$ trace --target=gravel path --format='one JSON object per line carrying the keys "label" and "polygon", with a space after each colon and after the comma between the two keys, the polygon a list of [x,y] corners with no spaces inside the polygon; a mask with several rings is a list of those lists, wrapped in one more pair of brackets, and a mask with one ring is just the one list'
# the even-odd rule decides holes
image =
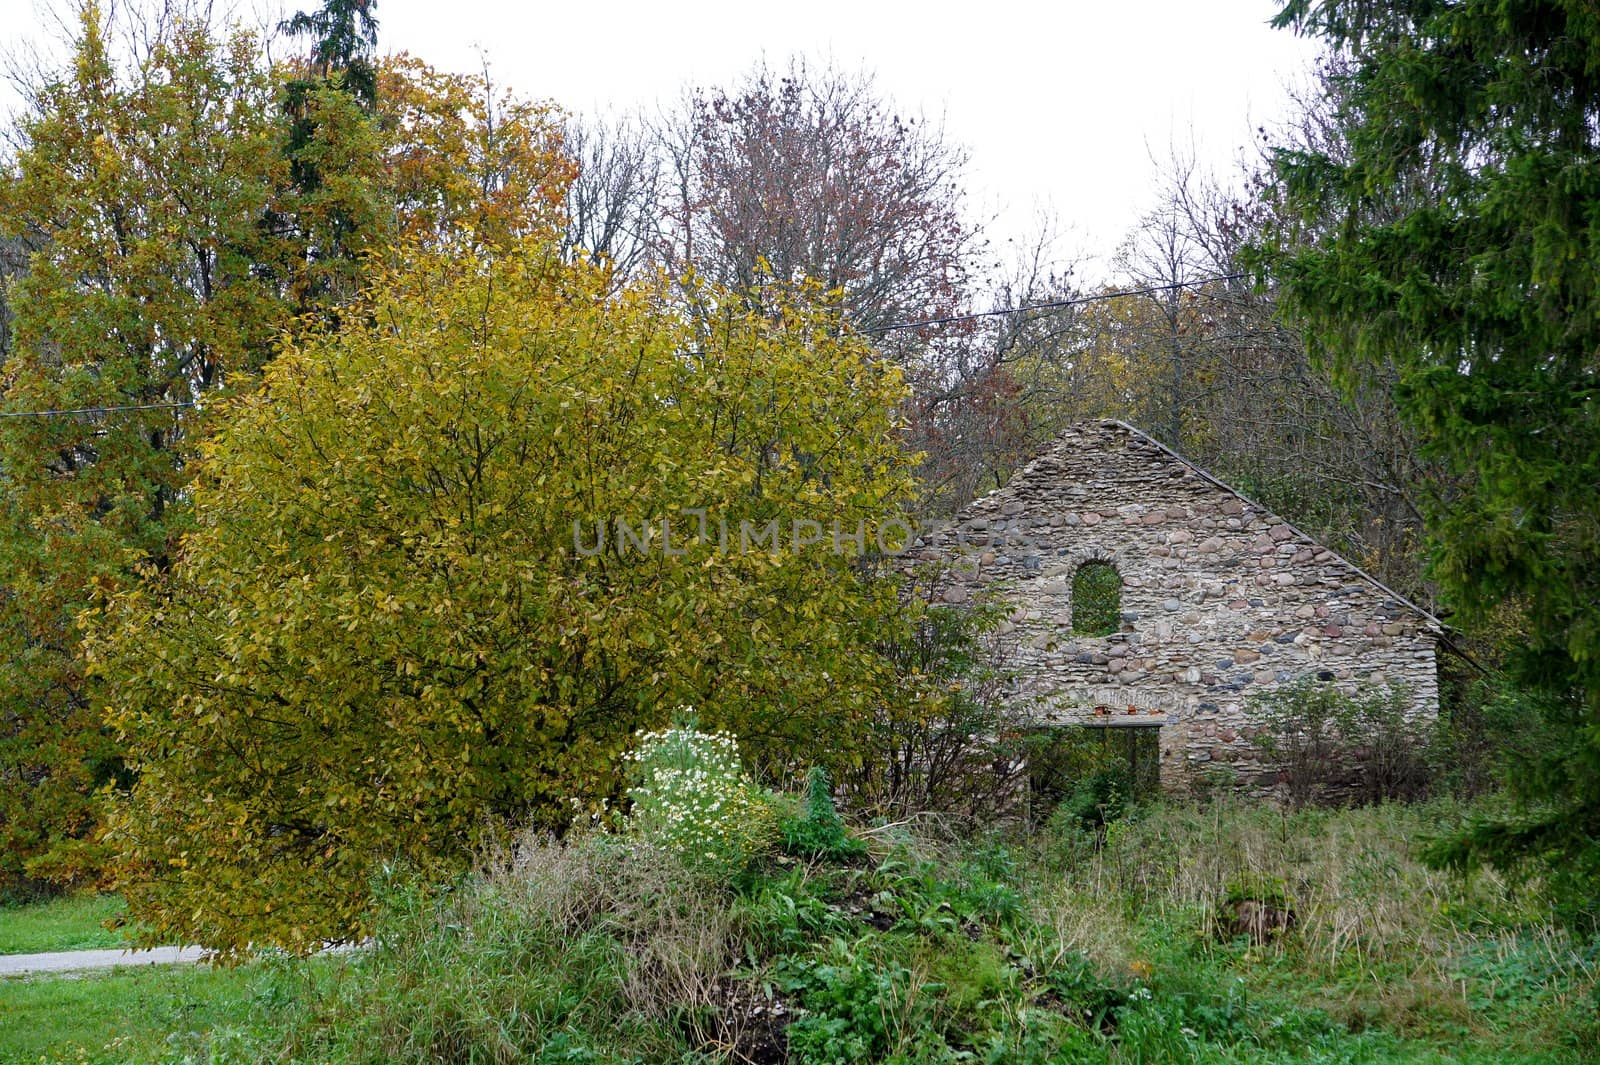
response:
{"label": "gravel path", "polygon": [[0,955],[0,976],[115,968],[164,964],[193,963],[199,961],[205,952],[201,948],[158,947],[137,952],[119,949],[94,950],[14,955]]}

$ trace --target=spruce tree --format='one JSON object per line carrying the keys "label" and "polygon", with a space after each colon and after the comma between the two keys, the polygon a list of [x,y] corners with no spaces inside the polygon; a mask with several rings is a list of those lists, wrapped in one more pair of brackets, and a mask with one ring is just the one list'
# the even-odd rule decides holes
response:
{"label": "spruce tree", "polygon": [[373,14],[377,0],[327,0],[317,12],[299,12],[280,24],[280,29],[291,36],[312,38],[311,67],[318,78],[326,79],[336,74],[340,76],[342,87],[360,102],[370,112],[376,105],[377,77],[371,54],[377,42],[377,23]]}
{"label": "spruce tree", "polygon": [[1593,916],[1600,882],[1600,509],[1600,9],[1590,0],[1327,0],[1296,0],[1283,6],[1276,23],[1321,38],[1350,60],[1329,102],[1340,135],[1331,148],[1278,152],[1275,168],[1285,211],[1275,244],[1262,256],[1314,350],[1348,376],[1388,358],[1398,367],[1397,400],[1432,452],[1451,463],[1462,484],[1460,498],[1430,514],[1434,578],[1465,624],[1510,614],[1524,619],[1507,664],[1529,707],[1529,727],[1550,727],[1559,738],[1511,777],[1523,801],[1517,816],[1480,824],[1438,851],[1457,862],[1488,859],[1508,868],[1528,861],[1551,874],[1577,912]]}
{"label": "spruce tree", "polygon": [[358,259],[372,234],[364,231],[363,212],[345,203],[325,186],[327,173],[340,173],[339,156],[328,151],[328,141],[342,136],[329,130],[346,130],[373,124],[377,106],[378,72],[372,57],[377,41],[376,0],[328,0],[315,12],[302,11],[281,22],[278,29],[291,37],[312,39],[303,69],[285,85],[284,108],[288,121],[287,156],[293,188],[298,193],[299,211],[269,212],[263,221],[268,229],[281,234],[296,234],[310,248],[314,282],[301,296],[301,311],[322,310],[350,296],[359,285]]}

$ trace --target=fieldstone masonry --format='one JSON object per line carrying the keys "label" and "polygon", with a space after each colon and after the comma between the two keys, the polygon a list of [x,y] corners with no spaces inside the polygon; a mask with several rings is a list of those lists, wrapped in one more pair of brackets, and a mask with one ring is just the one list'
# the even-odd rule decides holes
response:
{"label": "fieldstone masonry", "polygon": [[[1159,724],[1162,787],[1176,791],[1193,785],[1208,767],[1226,767],[1239,785],[1260,790],[1276,783],[1275,769],[1261,764],[1252,743],[1250,696],[1309,674],[1351,690],[1368,683],[1404,685],[1413,715],[1437,716],[1436,638],[1444,631],[1438,620],[1137,429],[1117,421],[1074,426],[1002,488],[970,504],[947,526],[920,539],[914,557],[944,569],[934,594],[947,603],[963,603],[989,591],[1004,595],[1014,610],[1006,627],[1017,642],[1017,699],[1030,715],[1052,724]],[[1077,568],[1090,560],[1113,564],[1123,580],[1121,632],[1095,639],[1072,633],[1072,581]]]}

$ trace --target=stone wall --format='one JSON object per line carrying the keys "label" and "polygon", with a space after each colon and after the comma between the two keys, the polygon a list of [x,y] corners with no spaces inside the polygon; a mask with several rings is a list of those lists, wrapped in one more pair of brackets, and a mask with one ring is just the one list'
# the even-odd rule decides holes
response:
{"label": "stone wall", "polygon": [[[1018,699],[1029,713],[1058,724],[1160,724],[1162,786],[1182,790],[1207,766],[1227,766],[1244,786],[1271,787],[1276,770],[1261,764],[1252,743],[1251,696],[1309,674],[1352,691],[1368,683],[1404,685],[1413,715],[1436,717],[1438,701],[1435,644],[1441,625],[1344,560],[1130,426],[1107,422],[1074,427],[1002,488],[967,506],[951,524],[920,539],[914,558],[945,567],[934,594],[951,604],[998,591],[1013,608],[1008,628],[1017,645]],[[1123,581],[1120,632],[1100,638],[1072,634],[1072,579],[1079,565],[1100,560],[1116,567]]]}

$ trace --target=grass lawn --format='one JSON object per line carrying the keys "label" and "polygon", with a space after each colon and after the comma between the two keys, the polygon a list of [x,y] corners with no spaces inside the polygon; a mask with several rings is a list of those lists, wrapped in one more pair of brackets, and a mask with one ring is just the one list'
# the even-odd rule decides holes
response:
{"label": "grass lawn", "polygon": [[124,907],[120,895],[81,894],[68,896],[32,904],[0,908],[0,955],[121,947],[123,941],[122,932],[105,929],[105,921],[118,915]]}
{"label": "grass lawn", "polygon": [[0,1065],[36,1065],[40,1062],[111,1063],[147,1061],[183,1048],[198,1049],[211,1028],[243,1017],[249,1009],[252,974],[246,969],[224,970],[192,965],[156,966],[80,974],[0,979]]}

